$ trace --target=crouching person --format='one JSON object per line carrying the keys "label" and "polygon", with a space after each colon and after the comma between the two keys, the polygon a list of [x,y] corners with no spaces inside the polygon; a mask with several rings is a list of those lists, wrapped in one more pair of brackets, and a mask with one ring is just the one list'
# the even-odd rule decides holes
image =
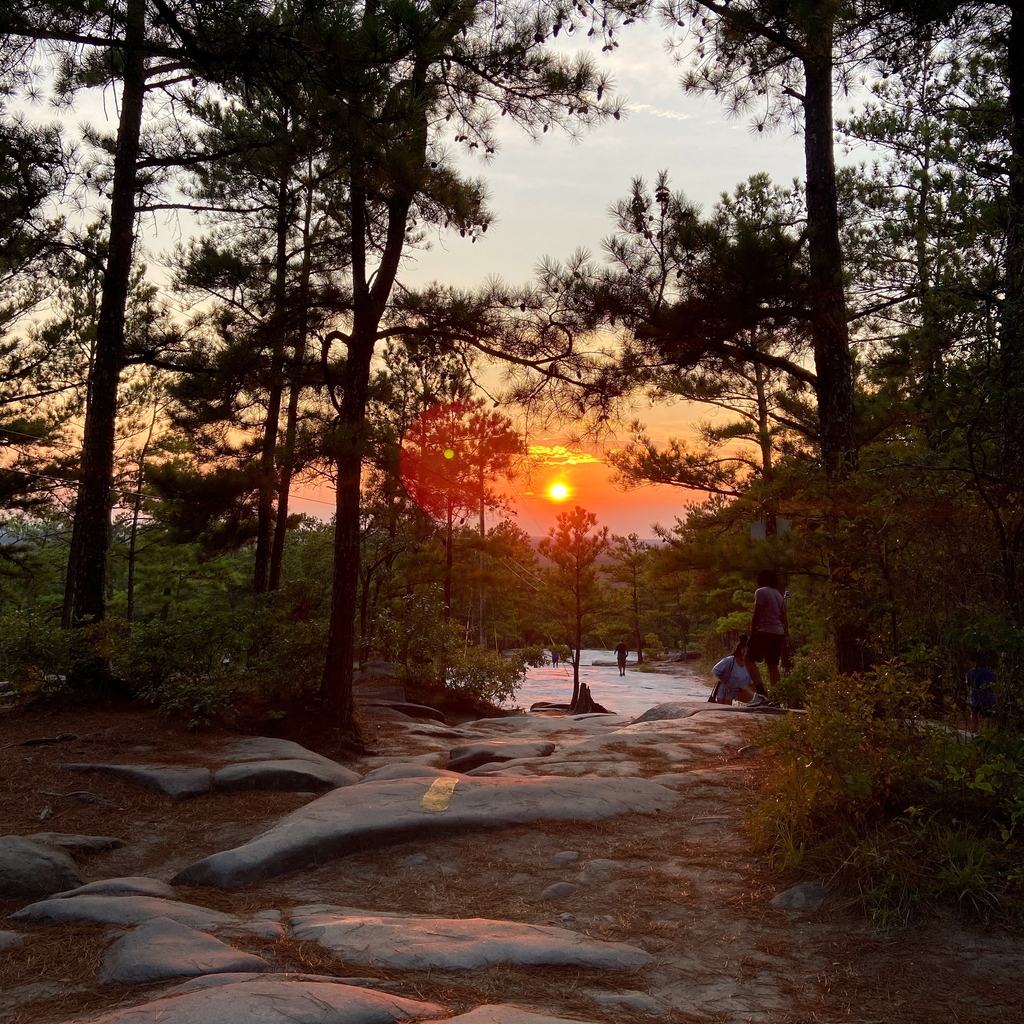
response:
{"label": "crouching person", "polygon": [[768,702],[762,695],[755,693],[753,681],[746,667],[747,636],[741,635],[731,655],[718,662],[712,670],[717,682],[708,701],[731,706],[737,700],[751,707],[755,707]]}

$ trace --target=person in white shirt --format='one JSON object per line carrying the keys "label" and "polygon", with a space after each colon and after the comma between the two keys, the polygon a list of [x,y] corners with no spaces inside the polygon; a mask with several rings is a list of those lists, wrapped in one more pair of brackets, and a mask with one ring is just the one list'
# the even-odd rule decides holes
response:
{"label": "person in white shirt", "polygon": [[774,686],[780,680],[779,664],[787,631],[785,599],[780,591],[777,573],[771,570],[764,570],[758,573],[754,609],[751,622],[751,633],[746,652],[745,665],[752,679],[755,692],[767,697],[757,662],[764,662],[767,666],[770,683]]}
{"label": "person in white shirt", "polygon": [[741,635],[731,655],[723,659],[715,665],[712,671],[716,678],[716,685],[708,702],[731,705],[736,699],[753,708],[768,702],[764,697],[754,692],[752,680],[745,666],[745,655],[748,637]]}

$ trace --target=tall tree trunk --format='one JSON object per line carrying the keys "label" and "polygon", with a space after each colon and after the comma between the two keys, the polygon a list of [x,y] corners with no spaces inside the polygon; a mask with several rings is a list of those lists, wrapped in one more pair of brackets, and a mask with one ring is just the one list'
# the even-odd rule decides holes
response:
{"label": "tall tree trunk", "polygon": [[[757,414],[758,440],[761,456],[761,479],[763,484],[769,486],[773,483],[774,474],[768,400],[765,377],[766,369],[759,364],[754,365],[757,405]],[[774,494],[769,494],[763,506],[765,518],[765,537],[777,536],[778,531],[776,503]]]}
{"label": "tall tree trunk", "polygon": [[119,379],[124,366],[125,317],[130,286],[135,232],[137,166],[146,83],[145,32],[146,0],[128,0],[123,61],[123,84],[111,195],[108,249],[96,335],[96,358],[89,381],[81,463],[81,480],[78,491],[66,583],[71,625],[104,619],[105,592]]}
{"label": "tall tree trunk", "polygon": [[444,614],[446,622],[451,618],[453,559],[453,511],[450,504],[447,511],[447,517],[445,535],[445,567],[443,585]]}
{"label": "tall tree trunk", "polygon": [[[271,537],[275,480],[275,464],[279,430],[282,393],[282,375],[286,333],[287,251],[289,220],[289,188],[292,164],[287,160],[281,168],[278,195],[274,296],[274,310],[271,322],[272,340],[269,374],[267,407],[261,451],[253,592],[260,594],[266,592],[271,552]],[[282,129],[287,132],[287,117]]]}
{"label": "tall tree trunk", "polygon": [[128,559],[127,596],[126,616],[128,623],[134,620],[136,566],[137,556],[137,539],[142,500],[142,490],[145,480],[144,474],[147,454],[153,437],[158,411],[155,407],[146,440],[140,452],[133,507],[132,522],[130,534]]}
{"label": "tall tree trunk", "polygon": [[284,446],[278,483],[278,496],[275,528],[270,563],[269,588],[272,592],[280,587],[284,549],[287,536],[287,523],[297,430],[298,408],[303,386],[309,318],[309,291],[312,261],[311,250],[311,230],[313,195],[312,167],[310,160],[303,225],[303,251],[299,291],[299,320],[295,345],[286,421]]}
{"label": "tall tree trunk", "polygon": [[816,370],[821,452],[826,471],[830,478],[843,479],[856,464],[853,363],[850,347],[839,228],[833,133],[833,40],[831,19],[825,17],[808,37],[808,54],[804,57],[805,87],[804,107],[805,115],[804,147],[805,151],[812,339]]}
{"label": "tall tree trunk", "polygon": [[479,602],[479,644],[482,649],[487,648],[486,605],[486,585],[485,576],[487,564],[487,557],[483,547],[486,540],[486,528],[483,471],[481,466],[481,474],[480,485],[481,493],[479,513],[479,530],[481,542],[481,549],[479,555],[480,585]]}

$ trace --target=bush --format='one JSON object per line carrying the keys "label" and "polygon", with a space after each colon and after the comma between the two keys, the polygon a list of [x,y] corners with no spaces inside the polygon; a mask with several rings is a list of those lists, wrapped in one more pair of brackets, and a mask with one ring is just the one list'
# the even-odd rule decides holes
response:
{"label": "bush", "polygon": [[766,743],[775,760],[753,821],[755,841],[776,865],[787,870],[835,876],[854,892],[874,921],[884,929],[905,924],[920,906],[957,906],[967,912],[1019,916],[1022,908],[1021,823],[1024,819],[1024,740],[1012,734],[983,736],[967,744],[954,729],[922,718],[928,699],[928,683],[911,677],[893,665],[862,677],[828,677],[809,693],[807,716],[788,718],[772,728]]}

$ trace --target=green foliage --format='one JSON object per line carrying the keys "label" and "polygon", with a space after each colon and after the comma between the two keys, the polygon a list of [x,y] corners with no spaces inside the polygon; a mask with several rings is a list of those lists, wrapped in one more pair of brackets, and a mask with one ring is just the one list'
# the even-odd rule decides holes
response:
{"label": "green foliage", "polygon": [[32,692],[42,689],[46,676],[66,675],[72,662],[72,635],[60,629],[59,622],[52,617],[39,614],[5,614],[0,617],[0,679],[8,681],[19,691]]}
{"label": "green foliage", "polygon": [[946,905],[974,914],[1020,915],[1024,911],[1019,826],[1024,817],[1024,740],[1016,734],[990,734],[966,743],[957,731],[923,718],[930,704],[927,681],[915,678],[896,666],[883,666],[872,674],[854,678],[829,675],[809,691],[807,716],[788,718],[772,728],[767,746],[776,759],[753,820],[756,844],[780,868],[838,876],[856,894],[873,920],[883,929],[905,924],[919,907]]}

